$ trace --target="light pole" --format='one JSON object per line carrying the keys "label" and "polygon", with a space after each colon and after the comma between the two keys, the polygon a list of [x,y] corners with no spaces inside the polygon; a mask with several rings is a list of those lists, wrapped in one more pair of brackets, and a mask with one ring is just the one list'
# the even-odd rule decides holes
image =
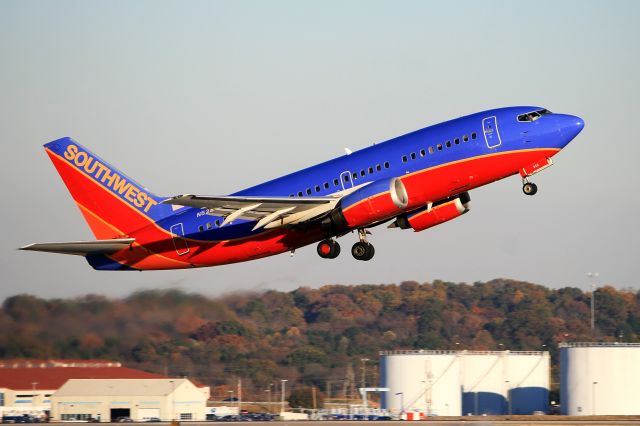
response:
{"label": "light pole", "polygon": [[598,383],[597,381],[593,381],[592,386],[592,415],[596,415],[596,386]]}
{"label": "light pole", "polygon": [[361,387],[364,388],[366,387],[366,362],[370,360],[367,358],[363,358],[361,359],[362,365],[362,370]]}
{"label": "light pole", "polygon": [[285,383],[289,380],[285,379],[281,379],[281,394],[282,392],[281,399],[281,412],[284,412],[285,410]]}
{"label": "light pole", "polygon": [[35,405],[36,391],[36,387],[38,384],[38,382],[32,382],[32,405]]}
{"label": "light pole", "polygon": [[586,276],[590,279],[592,292],[591,297],[591,324],[590,322],[592,338],[596,339],[595,338],[595,294],[596,288],[595,279],[599,276],[599,272],[588,272]]}
{"label": "light pole", "polygon": [[400,411],[400,415],[402,416],[404,413],[404,393],[402,392],[397,392],[399,393],[395,393],[395,395],[399,395],[400,397],[400,406],[401,404]]}
{"label": "light pole", "polygon": [[269,412],[271,412],[271,388],[265,390],[265,391],[267,394],[268,403],[267,406]]}

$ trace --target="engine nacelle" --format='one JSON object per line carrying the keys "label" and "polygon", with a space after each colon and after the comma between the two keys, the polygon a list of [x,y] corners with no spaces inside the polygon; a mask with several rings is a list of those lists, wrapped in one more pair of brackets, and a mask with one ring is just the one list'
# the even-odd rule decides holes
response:
{"label": "engine nacelle", "polygon": [[466,192],[456,196],[445,199],[433,204],[430,210],[428,206],[397,217],[396,220],[388,227],[398,227],[402,229],[407,229],[411,228],[416,232],[424,230],[458,217],[469,211],[470,195]]}
{"label": "engine nacelle", "polygon": [[403,183],[399,178],[391,178],[373,182],[345,196],[331,213],[330,218],[332,227],[340,229],[351,229],[356,228],[385,220],[398,215],[407,207],[409,198]]}

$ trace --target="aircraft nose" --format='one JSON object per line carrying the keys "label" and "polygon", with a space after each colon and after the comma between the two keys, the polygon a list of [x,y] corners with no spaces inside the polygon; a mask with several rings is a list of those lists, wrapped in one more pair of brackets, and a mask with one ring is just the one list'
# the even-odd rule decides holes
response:
{"label": "aircraft nose", "polygon": [[568,115],[563,115],[560,120],[560,127],[562,134],[568,139],[567,143],[572,140],[583,130],[584,126],[584,120],[578,116]]}

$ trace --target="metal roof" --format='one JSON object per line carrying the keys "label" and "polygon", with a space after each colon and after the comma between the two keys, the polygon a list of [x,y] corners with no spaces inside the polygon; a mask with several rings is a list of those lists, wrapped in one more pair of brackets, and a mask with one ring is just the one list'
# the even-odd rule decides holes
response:
{"label": "metal roof", "polygon": [[123,367],[92,368],[62,367],[52,367],[48,368],[0,368],[0,388],[5,388],[15,390],[32,390],[34,387],[34,382],[36,390],[55,390],[60,388],[68,379],[162,379],[167,377],[161,375]]}
{"label": "metal roof", "polygon": [[56,397],[67,396],[149,396],[170,395],[175,389],[187,383],[194,388],[196,387],[187,379],[71,379],[64,384],[55,394]]}

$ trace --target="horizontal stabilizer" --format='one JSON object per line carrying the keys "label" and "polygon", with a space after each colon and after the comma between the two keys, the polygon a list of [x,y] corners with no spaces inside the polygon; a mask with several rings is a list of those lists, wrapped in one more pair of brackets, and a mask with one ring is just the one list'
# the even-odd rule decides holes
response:
{"label": "horizontal stabilizer", "polygon": [[135,238],[124,238],[120,239],[99,240],[91,241],[56,242],[50,243],[34,243],[20,248],[20,250],[27,250],[76,255],[85,256],[93,254],[110,254],[128,247],[135,241]]}

